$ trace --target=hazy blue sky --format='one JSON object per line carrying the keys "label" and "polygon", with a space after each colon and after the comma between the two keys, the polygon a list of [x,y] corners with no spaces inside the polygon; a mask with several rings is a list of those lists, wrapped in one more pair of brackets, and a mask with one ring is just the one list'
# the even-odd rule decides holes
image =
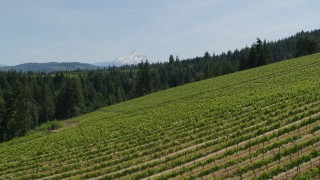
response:
{"label": "hazy blue sky", "polygon": [[112,60],[120,56],[127,55],[134,49],[141,51],[151,59],[162,61],[167,60],[170,54],[178,55],[180,59],[204,55],[205,51],[218,53],[251,45],[257,37],[269,40],[275,40],[295,33],[302,30],[311,30],[320,28],[320,0],[314,0],[89,0],[0,0],[0,64],[13,65],[29,62],[70,61],[88,62],[89,63]]}

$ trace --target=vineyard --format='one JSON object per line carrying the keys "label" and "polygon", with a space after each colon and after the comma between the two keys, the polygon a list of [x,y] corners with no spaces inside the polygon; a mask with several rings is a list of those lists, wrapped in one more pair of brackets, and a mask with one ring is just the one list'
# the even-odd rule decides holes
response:
{"label": "vineyard", "polygon": [[286,179],[304,176],[319,178],[320,156],[320,54],[308,56],[235,73],[190,84],[167,90],[122,103],[100,109],[92,113],[69,119],[64,123],[72,125],[53,131],[36,131],[24,137],[0,144],[0,179],[161,179],[206,179],[219,178],[242,179]]}

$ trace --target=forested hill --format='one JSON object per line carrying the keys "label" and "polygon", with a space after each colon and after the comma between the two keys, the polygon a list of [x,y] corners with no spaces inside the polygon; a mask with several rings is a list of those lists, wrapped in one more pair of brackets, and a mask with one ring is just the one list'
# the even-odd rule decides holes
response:
{"label": "forested hill", "polygon": [[197,81],[267,64],[286,59],[296,56],[300,56],[314,53],[320,51],[319,44],[320,30],[316,30],[311,32],[301,32],[294,36],[275,42],[268,42],[258,39],[251,47],[247,47],[240,50],[231,51],[217,55],[206,52],[204,56],[185,60],[181,60],[177,57],[170,56],[169,62],[153,64],[147,62],[141,63],[137,66],[112,67],[104,70],[98,70],[67,72],[45,73],[30,72],[26,73],[13,71],[5,72],[0,72],[0,142],[6,141],[18,136],[22,136],[31,130],[48,121],[56,119],[61,120],[90,112],[104,106],[108,106],[117,103],[169,88]]}
{"label": "forested hill", "polygon": [[90,64],[81,63],[75,62],[65,62],[59,63],[55,62],[51,62],[49,63],[28,63],[22,64],[15,66],[7,66],[1,67],[0,65],[0,70],[5,71],[10,71],[10,70],[26,72],[30,71],[37,72],[45,72],[50,73],[48,72],[67,71],[72,71],[80,69],[85,70],[91,70],[99,68]]}
{"label": "forested hill", "polygon": [[[320,155],[320,83],[320,54],[312,55],[259,67],[173,88],[121,103],[99,109],[94,112],[66,120],[64,128],[52,131],[52,126],[42,126],[29,135],[0,144],[0,179],[198,179],[292,179],[319,179]],[[85,78],[71,81],[67,80],[62,88],[76,87],[87,82]],[[15,102],[19,108],[16,113],[28,112],[26,99],[21,99],[20,104]],[[85,95],[86,87],[74,94],[65,94],[64,89],[60,91],[59,96],[72,97],[81,92]],[[15,117],[11,115],[9,119],[8,127],[13,127]],[[53,87],[58,87],[59,82],[58,77],[52,82]],[[13,94],[20,94],[27,89],[18,90],[14,88]],[[93,83],[99,87],[104,88],[103,84]],[[74,107],[71,112],[80,110]],[[45,85],[40,83],[38,88]],[[42,78],[37,77],[41,83]],[[27,121],[32,119],[22,119]]]}

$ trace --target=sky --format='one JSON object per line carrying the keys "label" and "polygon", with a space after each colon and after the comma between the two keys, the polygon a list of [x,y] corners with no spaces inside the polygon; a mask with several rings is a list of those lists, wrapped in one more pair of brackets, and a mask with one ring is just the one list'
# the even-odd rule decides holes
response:
{"label": "sky", "polygon": [[257,37],[271,41],[293,35],[301,30],[308,31],[320,28],[320,0],[205,0],[76,0],[0,0],[0,64],[11,65],[32,62],[79,62],[92,63],[113,60],[119,57],[130,54],[132,50],[140,51],[153,61],[167,61],[170,54],[177,56],[181,59],[203,56],[206,51],[217,54],[249,46],[255,41]]}

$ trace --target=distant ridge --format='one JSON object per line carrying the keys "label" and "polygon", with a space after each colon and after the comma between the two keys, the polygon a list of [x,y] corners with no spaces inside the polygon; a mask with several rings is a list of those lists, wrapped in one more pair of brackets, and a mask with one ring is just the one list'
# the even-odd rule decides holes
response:
{"label": "distant ridge", "polygon": [[29,71],[38,72],[47,72],[64,71],[68,71],[80,69],[87,70],[97,69],[99,67],[89,64],[85,63],[73,62],[64,62],[60,63],[56,62],[51,62],[47,63],[27,63],[14,66],[10,66],[0,67],[0,70],[3,71],[13,70],[25,72]]}

